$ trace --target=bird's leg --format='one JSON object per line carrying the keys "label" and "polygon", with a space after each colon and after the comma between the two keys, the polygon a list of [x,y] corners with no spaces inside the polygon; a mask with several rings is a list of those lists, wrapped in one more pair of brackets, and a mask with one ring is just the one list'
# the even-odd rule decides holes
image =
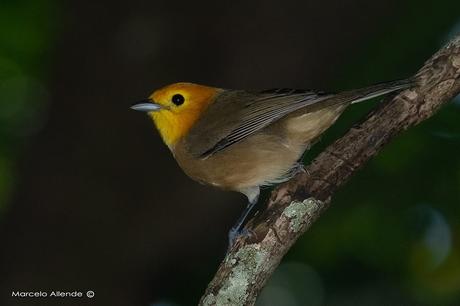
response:
{"label": "bird's leg", "polygon": [[258,187],[254,187],[246,190],[243,192],[248,198],[248,203],[245,209],[235,224],[230,230],[228,234],[228,240],[229,242],[228,247],[228,251],[232,247],[237,237],[245,233],[241,230],[248,216],[258,201],[260,191]]}

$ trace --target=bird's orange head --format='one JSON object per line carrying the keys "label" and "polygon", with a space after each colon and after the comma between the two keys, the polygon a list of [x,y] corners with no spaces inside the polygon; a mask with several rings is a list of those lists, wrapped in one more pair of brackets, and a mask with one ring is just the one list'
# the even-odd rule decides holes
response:
{"label": "bird's orange head", "polygon": [[184,136],[185,136],[207,107],[207,106],[213,102],[215,97],[222,89],[189,83],[176,83],[164,87],[153,92],[148,99],[138,104],[132,106],[133,109],[147,112],[154,122],[164,142],[171,148]]}

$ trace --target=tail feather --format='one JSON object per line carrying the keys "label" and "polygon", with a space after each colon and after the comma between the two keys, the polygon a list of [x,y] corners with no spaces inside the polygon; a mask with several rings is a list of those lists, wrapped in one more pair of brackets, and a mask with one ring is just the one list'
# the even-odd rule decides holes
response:
{"label": "tail feather", "polygon": [[411,87],[415,82],[411,79],[402,79],[404,80],[399,80],[381,83],[373,85],[363,88],[346,92],[343,92],[340,96],[351,98],[350,103],[353,104],[368,100],[376,97],[384,95],[389,93],[406,89]]}

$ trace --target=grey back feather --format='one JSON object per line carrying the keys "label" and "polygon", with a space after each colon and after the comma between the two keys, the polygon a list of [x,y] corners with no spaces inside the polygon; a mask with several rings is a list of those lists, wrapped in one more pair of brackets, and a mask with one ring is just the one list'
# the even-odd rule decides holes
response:
{"label": "grey back feather", "polygon": [[236,143],[294,111],[328,98],[332,95],[318,94],[312,92],[291,90],[288,92],[265,91],[260,93],[254,93],[242,91],[227,91],[223,92],[218,96],[216,101],[210,105],[190,131],[186,138],[188,149],[195,157],[205,158],[222,150]]}
{"label": "grey back feather", "polygon": [[189,152],[194,156],[200,158],[206,158],[242,140],[287,115],[302,108],[306,108],[307,113],[334,105],[356,103],[391,92],[407,88],[412,85],[412,79],[395,81],[373,85],[365,88],[347,91],[337,94],[316,93],[311,91],[284,89],[269,90],[256,93],[236,90],[228,90],[220,93],[189,132],[185,139]]}

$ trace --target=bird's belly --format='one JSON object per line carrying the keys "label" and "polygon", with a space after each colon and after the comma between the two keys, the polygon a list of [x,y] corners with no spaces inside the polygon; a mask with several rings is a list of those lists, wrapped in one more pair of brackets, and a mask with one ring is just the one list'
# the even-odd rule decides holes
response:
{"label": "bird's belly", "polygon": [[203,183],[215,186],[223,189],[239,191],[252,187],[266,185],[275,182],[288,173],[302,154],[305,148],[304,146],[293,146],[277,135],[262,133],[257,133],[238,143],[205,159],[195,159],[179,148],[176,149],[176,159],[183,170],[192,178]]}
{"label": "bird's belly", "polygon": [[197,181],[224,189],[239,191],[258,186],[266,185],[280,181],[280,178],[286,177],[311,142],[327,129],[337,118],[346,106],[340,105],[310,113],[306,113],[300,110],[284,118],[239,142],[205,159],[194,158],[186,151],[186,146],[180,143],[175,147],[174,152],[177,161],[186,174]]}

